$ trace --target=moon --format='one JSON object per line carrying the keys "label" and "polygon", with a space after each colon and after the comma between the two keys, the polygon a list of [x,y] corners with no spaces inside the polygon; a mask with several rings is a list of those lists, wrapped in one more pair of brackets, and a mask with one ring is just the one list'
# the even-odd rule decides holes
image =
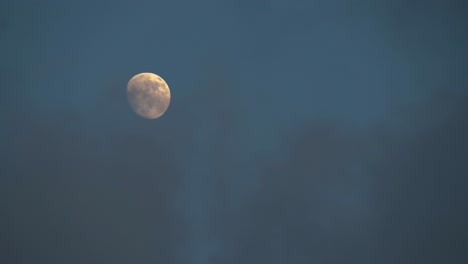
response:
{"label": "moon", "polygon": [[140,116],[147,119],[155,119],[160,117],[165,113],[169,106],[171,98],[170,90],[169,87],[163,78],[153,73],[143,72],[145,73],[140,73],[132,77],[127,84],[127,94],[130,105],[134,112]]}

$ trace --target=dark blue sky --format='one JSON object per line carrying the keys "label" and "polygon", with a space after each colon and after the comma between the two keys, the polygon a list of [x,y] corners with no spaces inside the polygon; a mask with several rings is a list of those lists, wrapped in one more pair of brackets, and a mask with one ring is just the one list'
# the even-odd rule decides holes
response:
{"label": "dark blue sky", "polygon": [[[464,1],[343,0],[137,1],[61,1],[0,1],[0,45],[1,191],[4,204],[1,217],[1,263],[384,263],[466,263],[468,239],[467,209],[468,109],[468,47],[466,11],[468,7]],[[160,119],[148,121],[133,114],[124,93],[127,81],[138,72],[153,72],[162,76],[171,87],[172,101],[167,113]]]}

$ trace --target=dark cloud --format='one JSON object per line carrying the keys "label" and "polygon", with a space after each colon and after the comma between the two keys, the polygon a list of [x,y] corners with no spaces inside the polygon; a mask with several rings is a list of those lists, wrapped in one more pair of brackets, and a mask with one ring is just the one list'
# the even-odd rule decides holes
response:
{"label": "dark cloud", "polygon": [[174,208],[174,198],[178,188],[180,177],[170,155],[157,137],[120,131],[100,134],[90,131],[81,118],[71,113],[49,113],[47,117],[40,114],[29,116],[15,112],[16,124],[8,123],[9,141],[3,149],[7,153],[3,158],[4,170],[2,188],[8,199],[7,210],[4,215],[5,227],[11,238],[8,242],[11,256],[17,259],[16,263],[28,263],[32,261],[40,263],[79,263],[86,261],[125,263],[136,261],[174,262],[175,246],[182,237],[184,225]]}
{"label": "dark cloud", "polygon": [[[412,130],[402,140],[387,142],[387,146],[381,150],[385,152],[376,176],[377,182],[375,187],[380,205],[378,209],[381,224],[379,236],[383,238],[381,244],[382,250],[390,248],[394,249],[394,253],[383,252],[388,258],[389,263],[439,263],[443,261],[448,261],[452,263],[463,263],[468,257],[464,248],[468,238],[468,230],[463,223],[468,216],[468,211],[464,205],[468,198],[464,191],[468,183],[466,178],[467,170],[465,165],[468,152],[468,141],[466,137],[468,130],[468,123],[465,116],[468,112],[466,95],[461,97],[447,96],[443,97],[439,95],[421,108],[419,113],[410,118],[411,125],[406,126]],[[433,116],[433,120],[426,118],[427,114]]]}
{"label": "dark cloud", "polygon": [[[406,120],[401,119],[398,128],[387,127],[383,130],[353,131],[332,122],[313,122],[293,136],[278,159],[264,169],[254,195],[241,209],[226,209],[215,216],[218,222],[212,229],[225,241],[224,253],[214,256],[213,263],[309,263],[313,262],[332,263],[439,263],[449,259],[451,263],[463,263],[468,257],[464,249],[468,238],[468,230],[463,222],[468,216],[465,204],[468,197],[464,191],[468,184],[465,165],[468,149],[466,114],[468,110],[466,96],[457,98],[446,94],[420,105]],[[434,111],[444,111],[443,117],[430,120],[421,118]],[[407,131],[403,135],[398,131],[401,126]]]}
{"label": "dark cloud", "polygon": [[2,33],[2,32],[7,30],[8,26],[8,22],[7,22],[6,18],[5,18],[2,16],[0,16],[0,33]]}
{"label": "dark cloud", "polygon": [[245,207],[231,214],[222,226],[227,227],[224,231],[228,239],[226,249],[228,253],[223,263],[282,263],[286,262],[295,263],[327,262],[338,263],[368,263],[374,255],[372,249],[373,243],[374,223],[371,215],[373,204],[370,199],[371,191],[370,177],[366,175],[363,160],[367,160],[367,141],[344,131],[331,122],[320,122],[311,124],[292,137],[292,142],[286,145],[283,154],[263,171],[253,199],[247,202]]}

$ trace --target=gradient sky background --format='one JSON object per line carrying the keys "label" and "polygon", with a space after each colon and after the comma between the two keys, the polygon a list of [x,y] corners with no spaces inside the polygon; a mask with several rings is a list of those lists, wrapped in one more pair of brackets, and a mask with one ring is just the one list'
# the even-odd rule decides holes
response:
{"label": "gradient sky background", "polygon": [[[0,220],[0,263],[72,264],[77,263],[189,263],[194,264],[285,263],[357,263],[361,264],[468,263],[468,22],[466,1],[358,0],[121,1],[17,1],[0,1],[0,189],[2,205]],[[172,103],[161,119],[149,121],[135,115],[127,102],[126,82],[138,72],[154,72],[162,76],[171,87]]]}

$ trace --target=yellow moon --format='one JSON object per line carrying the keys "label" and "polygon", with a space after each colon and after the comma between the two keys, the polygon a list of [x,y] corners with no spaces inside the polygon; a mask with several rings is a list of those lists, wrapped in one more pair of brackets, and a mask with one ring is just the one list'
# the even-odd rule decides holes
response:
{"label": "yellow moon", "polygon": [[156,74],[144,72],[145,73],[140,73],[132,77],[127,84],[127,92],[128,100],[134,112],[146,119],[155,119],[160,117],[165,113],[169,106],[171,98],[170,90],[165,80]]}

